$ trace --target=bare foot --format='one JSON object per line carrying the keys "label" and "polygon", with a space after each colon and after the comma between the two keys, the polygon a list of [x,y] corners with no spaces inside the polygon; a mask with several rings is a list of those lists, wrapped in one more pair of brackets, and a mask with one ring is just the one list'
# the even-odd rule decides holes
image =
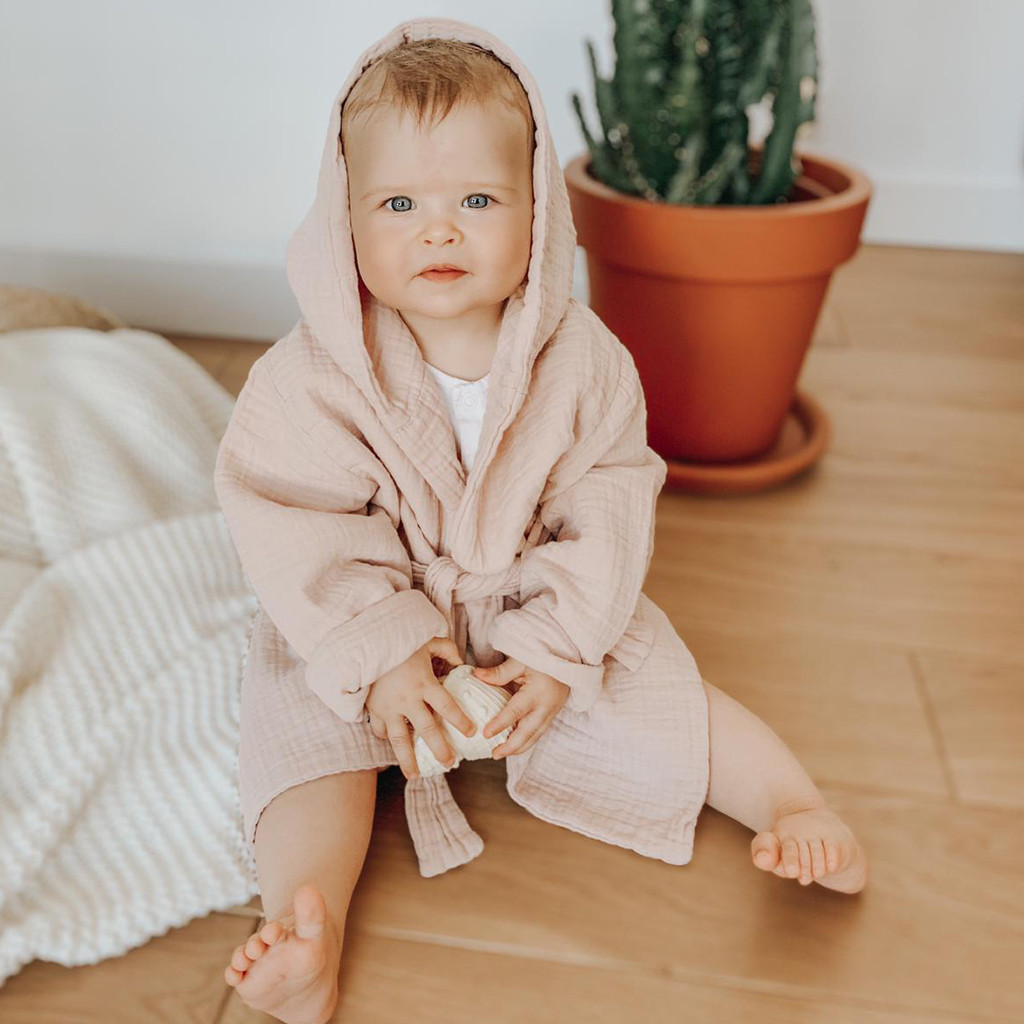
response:
{"label": "bare foot", "polygon": [[344,922],[336,924],[328,916],[322,894],[313,885],[299,886],[293,897],[292,911],[267,923],[243,945],[236,948],[224,975],[228,985],[236,988],[240,997],[252,1008],[269,1014],[288,1024],[323,1024],[331,1018],[338,1001],[338,979]]}
{"label": "bare foot", "polygon": [[794,801],[779,808],[777,819],[770,830],[757,833],[750,845],[755,866],[785,878],[798,878],[802,886],[814,881],[829,889],[852,894],[864,889],[867,879],[867,862],[863,850],[850,829],[822,800],[820,804],[809,806],[813,801]]}

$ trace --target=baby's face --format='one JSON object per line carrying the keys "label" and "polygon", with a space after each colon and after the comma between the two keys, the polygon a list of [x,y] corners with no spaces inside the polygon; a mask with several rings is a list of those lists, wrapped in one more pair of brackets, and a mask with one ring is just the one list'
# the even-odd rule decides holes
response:
{"label": "baby's face", "polygon": [[[532,160],[527,132],[521,118],[497,101],[486,106],[457,104],[439,126],[418,128],[414,116],[377,108],[370,120],[357,119],[347,134],[345,154],[349,177],[349,203],[358,270],[366,288],[387,306],[439,319],[455,318],[473,310],[496,306],[513,293],[526,276],[530,256],[533,209]],[[420,276],[429,265],[450,263],[468,272],[447,281]]]}

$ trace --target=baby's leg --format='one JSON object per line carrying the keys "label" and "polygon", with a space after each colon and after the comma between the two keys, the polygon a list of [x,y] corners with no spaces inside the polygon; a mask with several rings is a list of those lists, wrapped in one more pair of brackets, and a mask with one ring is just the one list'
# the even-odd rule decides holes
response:
{"label": "baby's leg", "polygon": [[264,809],[256,829],[254,852],[266,924],[234,953],[224,976],[248,1005],[290,1024],[318,1024],[329,1019],[338,1001],[338,975],[348,906],[365,859],[373,823],[379,768],[330,774],[284,790]]}
{"label": "baby's leg", "polygon": [[757,832],[751,847],[755,865],[782,877],[800,877],[801,885],[816,881],[826,887],[849,893],[861,890],[867,879],[867,866],[863,850],[847,826],[830,808],[819,790],[781,738],[759,718],[721,690],[704,681],[709,706],[710,766],[709,806],[731,817]]}

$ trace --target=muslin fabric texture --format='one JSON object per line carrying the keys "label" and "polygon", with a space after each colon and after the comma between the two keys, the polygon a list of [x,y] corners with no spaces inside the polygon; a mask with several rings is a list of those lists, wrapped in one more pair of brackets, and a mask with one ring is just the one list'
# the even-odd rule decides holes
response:
{"label": "muslin fabric texture", "polygon": [[[708,711],[698,666],[666,616],[641,590],[653,553],[656,500],[666,478],[666,462],[647,446],[644,396],[633,358],[595,313],[571,296],[576,237],[564,181],[537,84],[517,54],[486,30],[452,19],[424,18],[404,21],[361,54],[331,107],[314,202],[287,246],[287,273],[302,314],[295,326],[255,362],[242,389],[218,453],[214,487],[242,564],[259,599],[243,675],[239,773],[246,839],[253,843],[261,812],[283,790],[324,774],[398,764],[389,741],[375,738],[363,716],[367,689],[434,636],[451,636],[484,667],[512,657],[569,685],[568,702],[531,750],[507,757],[507,793],[538,818],[670,863],[687,864],[709,781]],[[456,38],[488,49],[519,75],[535,120],[533,243],[526,278],[505,304],[473,469],[464,468],[439,388],[402,316],[367,291],[358,275],[349,218],[347,173],[339,133],[344,97],[373,60],[407,39]],[[404,803],[421,875],[432,877],[477,857],[484,845],[452,798],[445,776],[407,780]]]}

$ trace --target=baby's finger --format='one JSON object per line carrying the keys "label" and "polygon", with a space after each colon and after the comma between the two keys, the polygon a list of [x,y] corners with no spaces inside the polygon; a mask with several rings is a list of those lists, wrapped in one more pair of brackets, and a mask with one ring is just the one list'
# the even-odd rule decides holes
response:
{"label": "baby's finger", "polygon": [[387,728],[388,738],[399,761],[403,773],[408,780],[418,774],[418,770],[405,718],[401,716],[387,721]]}
{"label": "baby's finger", "polygon": [[439,683],[435,686],[429,687],[424,696],[424,700],[446,720],[465,735],[470,737],[476,733],[476,726],[461,707],[450,692]]}
{"label": "baby's finger", "polygon": [[512,727],[532,710],[532,705],[525,696],[521,697],[517,694],[508,701],[500,712],[489,722],[485,724],[482,735],[486,738],[490,738],[499,733],[505,728]]}
{"label": "baby's finger", "polygon": [[427,647],[431,655],[440,656],[448,665],[457,666],[464,663],[457,644],[454,639],[443,637],[433,637],[428,642]]}
{"label": "baby's finger", "polygon": [[418,707],[409,712],[414,728],[440,763],[450,767],[454,762],[455,758],[437,720],[427,705],[421,702]]}
{"label": "baby's finger", "polygon": [[541,726],[543,721],[539,712],[534,712],[522,718],[509,738],[492,750],[492,758],[499,758],[514,754],[521,753],[528,749],[542,732]]}

